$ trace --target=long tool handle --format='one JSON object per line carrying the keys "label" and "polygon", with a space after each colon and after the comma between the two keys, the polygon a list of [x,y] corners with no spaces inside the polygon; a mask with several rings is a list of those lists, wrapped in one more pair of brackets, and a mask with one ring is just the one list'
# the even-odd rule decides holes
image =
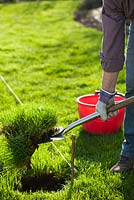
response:
{"label": "long tool handle", "polygon": [[85,123],[86,122],[88,122],[92,120],[100,117],[100,114],[97,112],[95,112],[91,114],[82,118],[75,121],[70,124],[63,130],[62,134],[65,135],[63,134],[69,131],[75,127]]}
{"label": "long tool handle", "polygon": [[129,98],[121,101],[118,103],[117,103],[109,108],[108,109],[108,113],[111,112],[113,112],[119,109],[127,107],[129,105],[130,105],[134,104],[134,96],[133,96]]}
{"label": "long tool handle", "polygon": [[[69,131],[75,127],[85,123],[86,122],[88,122],[95,119],[100,117],[100,114],[97,112],[95,112],[87,116],[75,121],[70,124],[63,130],[62,134],[65,135],[63,134]],[[128,106],[129,105],[130,105],[134,104],[134,96],[133,96],[129,98],[121,101],[118,103],[117,103],[109,108],[108,109],[108,113],[111,112],[113,112],[117,110]]]}

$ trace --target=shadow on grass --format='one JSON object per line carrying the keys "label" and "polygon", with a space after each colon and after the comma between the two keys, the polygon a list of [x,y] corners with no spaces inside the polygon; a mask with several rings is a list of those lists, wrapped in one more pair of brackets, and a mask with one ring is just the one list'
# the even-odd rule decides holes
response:
{"label": "shadow on grass", "polygon": [[124,199],[127,200],[134,200],[134,174],[132,171],[131,173],[127,173],[121,176],[122,183],[119,189],[120,192],[124,195]]}
{"label": "shadow on grass", "polygon": [[81,130],[78,139],[77,137],[76,148],[76,159],[83,160],[87,160],[90,162],[97,162],[101,163],[104,168],[108,168],[118,160],[120,155],[122,140],[123,142],[123,135],[121,130],[117,133],[116,134],[102,135],[97,135],[89,134],[82,130]]}
{"label": "shadow on grass", "polygon": [[[89,165],[91,162],[100,163],[101,163],[101,166],[104,170],[109,169],[117,162],[120,156],[121,147],[123,139],[123,132],[121,129],[118,133],[109,135],[92,135],[87,133],[82,130],[81,130],[76,142],[76,150],[75,157],[76,155],[76,160],[80,160],[80,162],[85,161],[83,160],[89,161]],[[120,178],[121,178],[121,184],[118,189],[123,195],[125,200],[134,200],[134,173],[130,173],[122,174]]]}

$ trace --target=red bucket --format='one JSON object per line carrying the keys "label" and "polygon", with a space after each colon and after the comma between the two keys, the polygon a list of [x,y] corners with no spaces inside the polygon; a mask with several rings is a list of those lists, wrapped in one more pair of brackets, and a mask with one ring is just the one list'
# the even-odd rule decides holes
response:
{"label": "red bucket", "polygon": [[[105,122],[100,119],[100,118],[92,120],[93,121],[87,122],[82,125],[84,130],[89,133],[94,134],[109,134],[116,133],[121,127],[123,123],[124,119],[125,110],[126,109],[122,108],[118,110],[118,112],[117,116],[113,117],[109,119]],[[99,97],[99,94],[97,93],[94,94],[81,96],[77,98],[78,108],[78,110],[80,118],[82,118],[95,112],[96,110],[96,105],[98,101]],[[115,102],[117,102],[121,101],[125,99],[123,96],[115,95]]]}

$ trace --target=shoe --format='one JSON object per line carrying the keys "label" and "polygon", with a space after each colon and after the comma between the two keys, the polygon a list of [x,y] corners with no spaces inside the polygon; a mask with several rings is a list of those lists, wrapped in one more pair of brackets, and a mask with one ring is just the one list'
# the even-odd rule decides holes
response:
{"label": "shoe", "polygon": [[113,166],[110,170],[110,171],[114,173],[114,172],[117,173],[129,172],[134,170],[134,158],[130,158],[122,155],[118,163]]}

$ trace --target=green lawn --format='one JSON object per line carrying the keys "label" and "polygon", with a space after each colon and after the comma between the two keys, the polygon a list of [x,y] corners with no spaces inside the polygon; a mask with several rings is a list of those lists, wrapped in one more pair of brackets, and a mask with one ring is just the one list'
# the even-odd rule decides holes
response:
{"label": "green lawn", "polygon": [[[56,112],[57,120],[57,126],[66,126],[70,123],[78,119],[78,115],[76,99],[79,96],[91,93],[100,88],[101,80],[101,68],[99,59],[99,55],[101,44],[102,33],[93,29],[87,28],[73,20],[75,12],[81,1],[72,0],[60,1],[53,0],[53,1],[34,2],[13,4],[0,4],[0,11],[0,73],[5,79],[24,104],[28,105],[37,104],[43,106],[49,106]],[[41,144],[39,148],[34,154],[32,158],[32,163],[34,174],[45,171],[64,175],[66,179],[63,189],[56,192],[39,191],[32,193],[21,192],[15,189],[15,184],[19,183],[21,176],[21,170],[17,169],[11,169],[6,161],[8,154],[6,147],[6,142],[3,136],[0,137],[0,158],[4,164],[5,170],[1,171],[0,184],[0,199],[5,200],[21,200],[25,199],[30,200],[78,200],[134,200],[134,178],[133,174],[123,175],[115,174],[111,174],[109,169],[119,158],[123,136],[123,129],[116,134],[104,136],[96,136],[88,134],[83,131],[81,127],[77,127],[66,134],[66,140],[54,143],[66,159],[70,162],[71,158],[71,138],[72,134],[76,134],[76,147],[75,164],[76,168],[74,184],[72,186],[70,179],[70,169],[68,165],[57,152],[51,143],[45,144]],[[5,112],[11,112],[11,108],[16,108],[21,106],[16,101],[2,81],[0,81],[0,109],[1,115]],[[125,93],[125,69],[120,74],[117,87],[118,92]]]}

